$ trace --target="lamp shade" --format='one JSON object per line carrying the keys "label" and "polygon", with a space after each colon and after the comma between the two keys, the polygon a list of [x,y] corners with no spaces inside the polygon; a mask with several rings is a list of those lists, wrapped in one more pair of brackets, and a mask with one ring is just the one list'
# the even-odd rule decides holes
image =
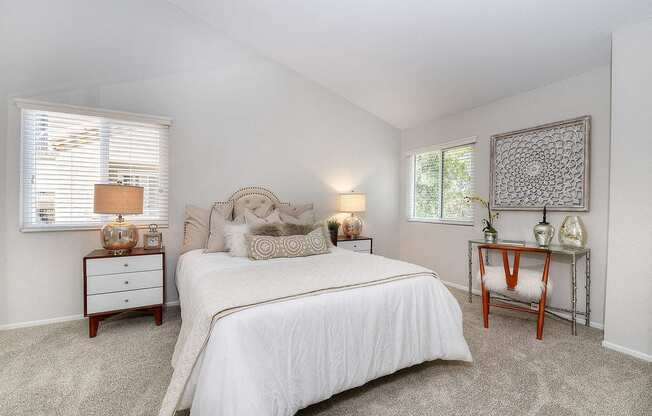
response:
{"label": "lamp shade", "polygon": [[339,211],[344,212],[364,212],[366,209],[366,198],[365,194],[359,193],[347,193],[339,195]]}
{"label": "lamp shade", "polygon": [[94,212],[101,214],[142,214],[143,210],[143,187],[114,184],[95,184],[94,189]]}

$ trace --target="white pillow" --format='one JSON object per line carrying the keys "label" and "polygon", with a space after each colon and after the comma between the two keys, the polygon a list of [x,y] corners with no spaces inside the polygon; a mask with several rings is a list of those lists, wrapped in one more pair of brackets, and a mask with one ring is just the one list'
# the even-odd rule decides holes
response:
{"label": "white pillow", "polygon": [[252,225],[252,226],[266,224],[274,223],[278,223],[282,222],[279,211],[275,209],[267,216],[263,218],[257,216],[250,210],[246,210],[244,214],[244,220],[245,224]]}
{"label": "white pillow", "polygon": [[227,222],[224,226],[224,237],[226,249],[228,250],[230,256],[237,257],[248,257],[248,252],[247,243],[245,235],[249,233],[250,226],[246,224],[239,224],[231,222]]}

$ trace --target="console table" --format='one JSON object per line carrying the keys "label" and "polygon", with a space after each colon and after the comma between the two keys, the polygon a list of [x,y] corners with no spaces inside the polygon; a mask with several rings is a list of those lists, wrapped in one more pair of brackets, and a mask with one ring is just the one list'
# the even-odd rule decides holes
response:
{"label": "console table", "polygon": [[[590,325],[590,248],[575,248],[556,245],[551,245],[547,248],[553,254],[569,256],[571,260],[570,270],[571,290],[571,309],[558,308],[545,306],[546,312],[560,318],[571,322],[573,335],[577,335],[576,326],[576,318],[578,314],[584,316],[586,326]],[[585,273],[585,287],[586,291],[585,308],[584,312],[577,311],[577,261],[581,256],[585,257],[586,266]],[[488,244],[484,239],[475,239],[473,240],[468,240],[468,287],[469,303],[472,303],[473,261],[473,245]],[[517,246],[534,247],[540,247],[532,242],[526,242],[523,244],[516,244],[512,241],[506,240],[497,240],[495,244],[504,244]],[[570,320],[553,312],[569,312],[571,316]],[[517,301],[513,299],[505,299],[511,301]],[[488,264],[489,260],[487,256],[486,263]]]}

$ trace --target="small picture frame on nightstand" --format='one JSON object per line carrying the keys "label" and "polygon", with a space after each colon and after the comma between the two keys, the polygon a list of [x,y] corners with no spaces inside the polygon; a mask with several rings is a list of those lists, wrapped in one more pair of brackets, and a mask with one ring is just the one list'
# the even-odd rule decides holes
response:
{"label": "small picture frame on nightstand", "polygon": [[158,224],[150,224],[148,232],[144,234],[143,245],[144,250],[156,250],[162,248],[162,233],[158,229]]}

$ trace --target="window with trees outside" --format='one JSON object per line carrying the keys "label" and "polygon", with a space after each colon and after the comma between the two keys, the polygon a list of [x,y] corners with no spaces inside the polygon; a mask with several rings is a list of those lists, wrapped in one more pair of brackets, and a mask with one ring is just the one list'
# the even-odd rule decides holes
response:
{"label": "window with trees outside", "polygon": [[461,141],[453,142],[439,146],[416,150],[408,153],[407,158],[408,172],[408,220],[414,221],[435,222],[469,225],[473,224],[473,208],[470,203],[465,200],[466,196],[473,195],[474,175],[474,139],[466,139]]}
{"label": "window with trees outside", "polygon": [[170,120],[159,117],[21,100],[15,102],[21,109],[21,141],[22,147],[21,192],[21,231],[44,231],[99,228],[104,223],[113,220],[112,216],[94,213],[94,185],[98,183],[115,183],[140,186],[144,188],[143,214],[130,216],[128,221],[143,225],[154,223],[164,227],[168,225],[168,133]]}

